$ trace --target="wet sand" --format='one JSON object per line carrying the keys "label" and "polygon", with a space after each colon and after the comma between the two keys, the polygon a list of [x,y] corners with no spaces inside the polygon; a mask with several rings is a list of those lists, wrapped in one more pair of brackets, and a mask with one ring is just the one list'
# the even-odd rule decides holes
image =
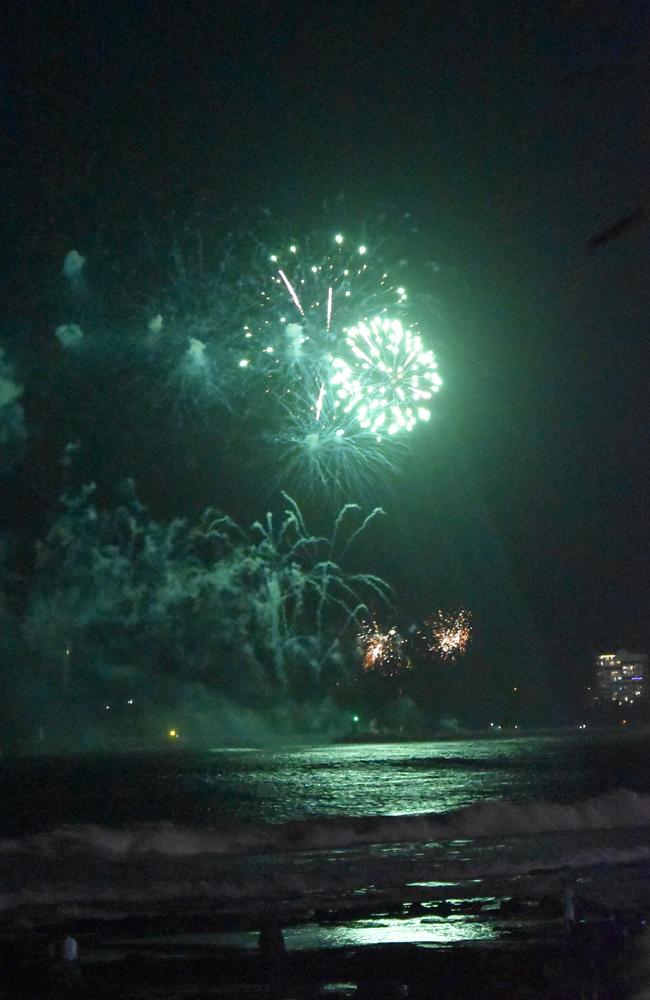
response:
{"label": "wet sand", "polygon": [[334,949],[294,954],[270,973],[259,956],[224,950],[212,956],[162,958],[134,953],[119,961],[81,964],[79,982],[68,983],[60,969],[49,970],[43,962],[24,963],[21,970],[5,970],[2,997],[21,998],[76,997],[177,1000],[189,998],[291,998],[309,1000],[321,997],[356,997],[360,1000],[399,998],[515,998],[623,998],[628,996],[622,959],[608,950],[606,961],[601,953],[596,961],[574,945],[522,946],[513,949],[466,947],[434,949],[410,945],[374,946],[357,949]]}
{"label": "wet sand", "polygon": [[[428,921],[446,918],[425,914],[418,917],[407,910],[402,918],[384,915],[384,923],[347,912],[313,914],[285,929],[287,955],[264,960],[257,946],[257,932],[250,924],[215,913],[185,917],[128,918],[111,922],[86,920],[73,927],[15,929],[3,936],[0,969],[0,1000],[78,997],[135,1000],[188,1000],[192,998],[273,998],[277,1000],[355,997],[359,1000],[387,1000],[409,997],[419,1000],[562,998],[625,998],[634,995],[630,985],[642,926],[638,914],[590,914],[567,935],[554,899],[545,901],[510,900],[484,917],[495,933],[484,939],[448,944],[432,941],[309,948],[309,940],[327,940],[328,930],[344,928],[357,933],[366,925],[385,933],[420,919],[426,929]],[[77,935],[81,960],[77,969],[47,958],[47,945],[70,929]],[[239,941],[237,948],[223,944],[231,938]]]}

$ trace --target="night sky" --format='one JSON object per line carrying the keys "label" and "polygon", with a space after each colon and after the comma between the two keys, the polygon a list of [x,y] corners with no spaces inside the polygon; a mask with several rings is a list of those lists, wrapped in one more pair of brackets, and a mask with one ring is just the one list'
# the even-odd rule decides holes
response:
{"label": "night sky", "polygon": [[[282,506],[263,446],[221,434],[208,415],[174,414],[142,387],[131,362],[86,394],[79,375],[71,396],[52,329],[65,319],[60,274],[64,254],[75,248],[88,259],[90,290],[80,322],[116,328],[155,300],[173,241],[189,239],[193,227],[215,234],[215,248],[226,233],[298,234],[321,230],[367,233],[369,245],[383,240],[407,261],[399,278],[430,302],[422,332],[436,352],[444,382],[431,424],[418,430],[399,476],[356,501],[384,507],[387,516],[359,549],[367,568],[391,580],[403,621],[415,621],[435,607],[467,606],[474,616],[474,641],[448,708],[461,716],[465,696],[504,706],[513,683],[530,693],[530,715],[561,722],[575,718],[595,651],[650,648],[648,495],[649,311],[648,254],[650,227],[642,215],[648,194],[650,54],[647,4],[580,1],[442,5],[328,2],[100,3],[13,4],[0,63],[3,192],[2,343],[24,388],[25,443],[18,458],[3,465],[1,516],[16,616],[22,615],[34,567],[33,546],[51,525],[65,478],[60,449],[84,427],[80,477],[93,478],[109,504],[113,482],[132,475],[143,500],[158,518],[195,515],[208,505],[221,507],[243,524]],[[299,495],[310,523],[331,520],[332,500]],[[613,238],[589,244],[608,227],[635,212],[638,217]],[[143,263],[142,234],[146,229],[154,249]]]}

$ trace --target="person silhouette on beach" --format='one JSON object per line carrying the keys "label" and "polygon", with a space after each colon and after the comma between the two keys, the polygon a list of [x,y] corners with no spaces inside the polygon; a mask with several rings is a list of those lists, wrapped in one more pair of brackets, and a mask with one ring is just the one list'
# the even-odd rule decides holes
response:
{"label": "person silhouette on beach", "polygon": [[80,980],[80,972],[78,956],[78,944],[76,938],[69,932],[62,944],[62,969],[64,982],[70,987],[76,986]]}
{"label": "person silhouette on beach", "polygon": [[562,895],[562,904],[564,923],[567,935],[572,935],[574,931],[576,922],[575,899],[573,890],[570,886],[566,885],[563,890]]}
{"label": "person silhouette on beach", "polygon": [[282,930],[276,917],[272,914],[266,914],[263,919],[258,938],[258,946],[264,969],[271,989],[277,991],[280,987],[285,969],[287,952]]}

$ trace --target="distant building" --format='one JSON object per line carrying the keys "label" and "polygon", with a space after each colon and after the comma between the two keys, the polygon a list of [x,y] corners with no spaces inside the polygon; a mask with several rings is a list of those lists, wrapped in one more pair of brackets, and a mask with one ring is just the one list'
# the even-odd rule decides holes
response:
{"label": "distant building", "polygon": [[634,653],[621,649],[614,653],[600,654],[596,660],[596,689],[594,693],[596,700],[602,704],[612,704],[620,706],[633,705],[646,696],[648,689],[648,653]]}

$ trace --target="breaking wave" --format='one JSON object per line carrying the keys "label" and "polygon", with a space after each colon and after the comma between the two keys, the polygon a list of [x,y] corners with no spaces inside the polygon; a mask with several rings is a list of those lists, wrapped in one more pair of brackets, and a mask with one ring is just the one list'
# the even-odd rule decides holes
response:
{"label": "breaking wave", "polygon": [[29,853],[49,857],[89,853],[118,858],[148,854],[180,857],[250,852],[273,852],[322,849],[370,844],[446,841],[457,839],[531,835],[544,833],[641,827],[650,827],[650,796],[626,790],[618,791],[569,804],[538,801],[519,803],[501,800],[482,801],[444,814],[434,813],[394,816],[348,817],[319,817],[279,824],[229,824],[208,827],[182,826],[166,821],[115,828],[92,824],[62,826],[48,833],[35,834],[19,839],[0,839],[0,855]]}

